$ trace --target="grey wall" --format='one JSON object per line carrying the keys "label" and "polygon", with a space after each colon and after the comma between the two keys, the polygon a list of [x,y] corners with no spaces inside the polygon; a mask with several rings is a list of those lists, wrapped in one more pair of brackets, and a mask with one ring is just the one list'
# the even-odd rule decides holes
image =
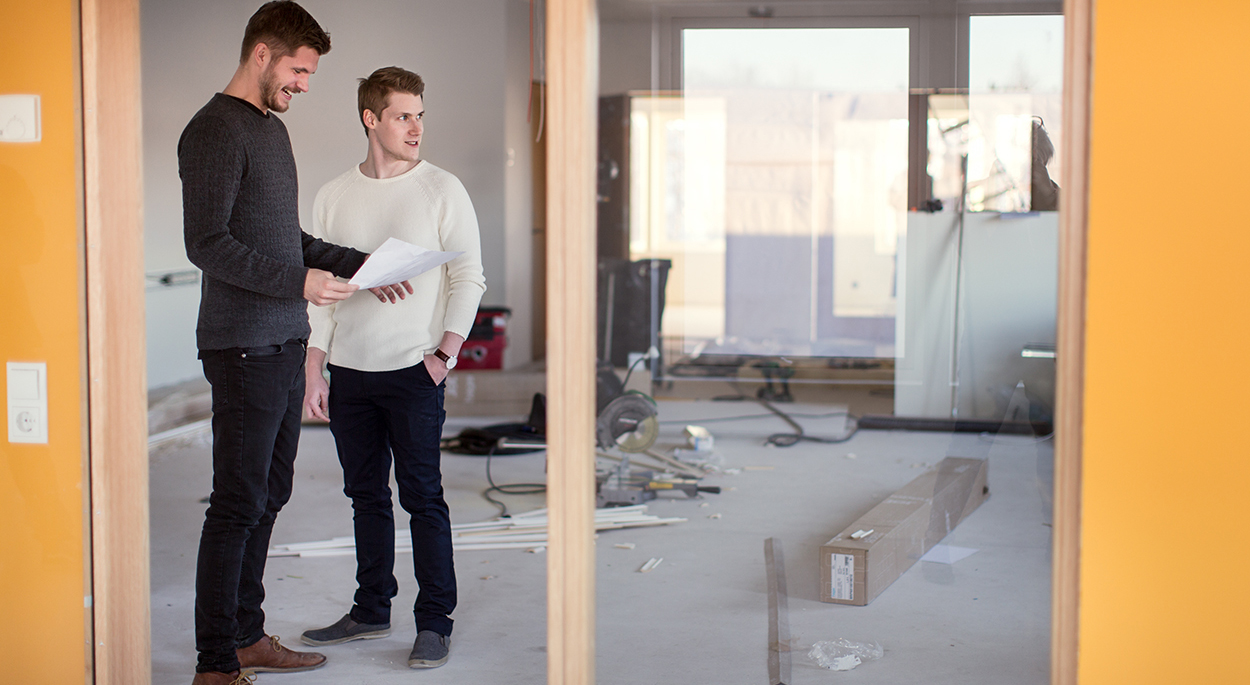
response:
{"label": "grey wall", "polygon": [[652,22],[648,20],[626,20],[603,20],[600,25],[600,64],[599,93],[605,95],[621,94],[631,90],[649,90],[652,86],[652,65],[653,59]]}
{"label": "grey wall", "polygon": [[[515,284],[528,283],[531,231],[528,126],[525,122],[528,75],[528,6],[525,0],[364,0],[350,3],[327,0],[303,0],[303,4],[332,36],[333,50],[322,58],[308,93],[297,96],[283,119],[289,130],[299,169],[302,221],[309,227],[312,201],[319,187],[365,157],[365,137],[356,117],[355,80],[382,66],[398,65],[420,73],[427,82],[425,159],[458,175],[473,199],[481,229],[488,291],[483,303],[514,308],[510,362],[528,359],[530,291]],[[176,143],[187,121],[234,73],[245,22],[260,4],[259,0],[217,0],[211,3],[176,0],[145,0],[141,3],[144,127],[146,269],[149,274],[188,269],[181,234],[181,188],[177,174]],[[148,379],[153,388],[199,375],[194,346],[194,325],[198,303],[198,285],[148,289]]]}
{"label": "grey wall", "polygon": [[[1054,406],[1054,361],[1021,357],[1021,348],[1030,343],[1055,343],[1057,306],[1058,212],[1014,216],[987,212],[966,214],[959,305],[959,346],[957,403],[958,419],[1002,419],[1020,382],[1034,411],[1047,415],[1033,415],[1034,420],[1049,419]],[[898,298],[905,303],[898,330],[903,353],[896,361],[895,413],[906,417],[951,417],[955,300],[958,235],[957,214],[948,211],[932,214],[910,212],[900,262],[906,275]]]}
{"label": "grey wall", "polygon": [[528,363],[533,359],[532,321],[533,311],[533,243],[534,239],[532,166],[534,142],[531,138],[528,114],[530,91],[530,64],[529,5],[527,0],[507,0],[507,66],[505,88],[506,113],[505,122],[505,212],[506,216],[505,255],[506,281],[497,288],[507,295],[503,302],[512,309],[508,335],[509,341],[505,357],[505,367],[514,367]]}

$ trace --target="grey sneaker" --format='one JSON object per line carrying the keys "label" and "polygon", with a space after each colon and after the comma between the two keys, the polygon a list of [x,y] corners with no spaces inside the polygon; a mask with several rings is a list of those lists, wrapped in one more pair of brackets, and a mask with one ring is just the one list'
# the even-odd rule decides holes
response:
{"label": "grey sneaker", "polygon": [[450,641],[450,637],[441,635],[431,630],[420,630],[418,634],[408,660],[409,668],[433,668],[443,665],[448,660]]}
{"label": "grey sneaker", "polygon": [[333,624],[324,628],[305,631],[301,637],[303,643],[314,646],[322,646],[333,645],[361,639],[375,639],[389,636],[391,632],[389,623],[381,624],[365,624],[356,622],[347,614]]}

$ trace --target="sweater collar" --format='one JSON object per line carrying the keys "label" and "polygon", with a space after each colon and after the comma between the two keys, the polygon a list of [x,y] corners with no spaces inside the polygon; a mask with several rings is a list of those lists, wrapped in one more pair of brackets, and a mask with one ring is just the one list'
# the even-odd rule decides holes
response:
{"label": "sweater collar", "polygon": [[270,114],[262,111],[252,103],[242,98],[222,93],[218,93],[217,95],[241,104],[254,114],[263,118],[268,119]]}

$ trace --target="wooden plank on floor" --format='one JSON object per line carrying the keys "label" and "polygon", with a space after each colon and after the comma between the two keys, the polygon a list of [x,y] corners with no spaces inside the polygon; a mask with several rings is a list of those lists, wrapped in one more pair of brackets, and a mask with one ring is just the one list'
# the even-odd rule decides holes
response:
{"label": "wooden plank on floor", "polygon": [[769,609],[768,668],[770,685],[785,685],[791,682],[790,632],[788,618],[788,606],[782,543],[778,538],[767,538],[764,545],[767,576],[767,585]]}

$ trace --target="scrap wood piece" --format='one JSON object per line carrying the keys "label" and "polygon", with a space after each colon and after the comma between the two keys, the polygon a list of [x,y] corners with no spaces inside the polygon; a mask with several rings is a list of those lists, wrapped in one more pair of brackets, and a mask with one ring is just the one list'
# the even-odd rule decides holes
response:
{"label": "scrap wood piece", "polygon": [[702,477],[706,472],[696,469],[689,465],[672,458],[668,457],[648,448],[643,452],[653,459],[665,464],[669,466],[670,468],[686,474],[693,477]]}
{"label": "scrap wood piece", "polygon": [[[453,551],[467,551],[505,549],[544,549],[548,539],[548,521],[546,508],[509,517],[471,523],[452,525]],[[687,519],[674,517],[663,518],[646,513],[646,505],[596,509],[594,523],[596,531],[667,525],[688,521]],[[355,539],[351,535],[326,540],[275,545],[269,552],[269,556],[326,557],[351,555],[355,553]],[[395,538],[397,553],[412,552],[411,533],[407,530],[397,530]]]}
{"label": "scrap wood piece", "polygon": [[769,623],[768,668],[770,685],[786,685],[791,679],[790,634],[788,619],[788,604],[783,553],[781,541],[775,538],[767,538],[764,543],[766,567],[769,614]]}
{"label": "scrap wood piece", "polygon": [[685,518],[674,517],[670,518],[657,518],[652,520],[644,521],[616,523],[606,523],[597,525],[595,530],[611,530],[627,528],[650,527],[685,522],[689,520]]}
{"label": "scrap wood piece", "polygon": [[[535,546],[535,541],[490,542],[484,543],[457,543],[453,541],[453,551],[472,551],[518,549],[527,549]],[[270,557],[285,556],[294,556],[304,558],[335,557],[340,556],[355,556],[354,546],[348,547],[329,548],[305,550],[300,552],[271,551]],[[409,544],[403,545],[397,544],[395,550],[397,554],[404,553],[412,553],[413,547]]]}
{"label": "scrap wood piece", "polygon": [[[638,459],[648,459],[655,464],[641,464],[645,466],[655,466],[666,471],[675,471],[689,477],[700,478],[706,475],[705,471],[698,470],[688,465],[660,454],[649,449],[639,453],[631,453],[630,459],[632,463],[638,463]],[[597,451],[595,456],[622,463],[624,457],[618,456],[603,452]]]}
{"label": "scrap wood piece", "polygon": [[[502,542],[545,542],[548,538],[546,531],[536,533],[514,534],[501,534],[485,536],[453,537],[453,544],[457,543],[468,544],[484,544]],[[408,545],[411,546],[410,540]]]}

